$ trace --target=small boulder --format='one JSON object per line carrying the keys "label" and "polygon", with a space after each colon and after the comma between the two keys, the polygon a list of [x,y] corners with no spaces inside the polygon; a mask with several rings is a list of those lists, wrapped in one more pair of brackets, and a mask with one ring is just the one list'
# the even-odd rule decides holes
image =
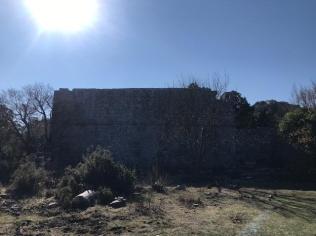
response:
{"label": "small boulder", "polygon": [[58,203],[56,202],[50,202],[48,205],[48,207],[49,209],[54,208],[58,206]]}
{"label": "small boulder", "polygon": [[74,208],[85,209],[92,205],[95,202],[96,192],[95,192],[91,190],[87,190],[73,198],[72,203],[72,207]]}
{"label": "small boulder", "polygon": [[22,213],[20,213],[21,211],[21,207],[19,205],[15,204],[11,206],[9,210],[10,213],[14,215],[18,216]]}
{"label": "small boulder", "polygon": [[175,190],[180,190],[185,191],[186,190],[186,186],[183,184],[181,185],[177,185],[175,188]]}
{"label": "small boulder", "polygon": [[20,210],[21,207],[16,204],[15,204],[11,206],[11,209],[14,210]]}
{"label": "small boulder", "polygon": [[199,204],[197,203],[195,203],[192,205],[194,208],[199,207]]}
{"label": "small boulder", "polygon": [[110,206],[114,208],[118,208],[125,207],[126,205],[126,199],[122,197],[116,197],[115,200],[110,203]]}

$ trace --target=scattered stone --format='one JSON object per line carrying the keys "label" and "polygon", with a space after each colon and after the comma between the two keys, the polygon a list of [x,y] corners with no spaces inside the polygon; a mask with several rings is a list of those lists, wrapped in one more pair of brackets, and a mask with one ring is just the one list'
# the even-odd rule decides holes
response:
{"label": "scattered stone", "polygon": [[17,201],[12,200],[9,199],[1,201],[0,206],[0,210],[1,210],[8,213],[13,215],[18,216],[21,214],[21,208]]}
{"label": "scattered stone", "polygon": [[9,200],[6,200],[2,201],[1,206],[2,206],[6,207],[11,206],[17,203],[16,202],[16,201],[8,199]]}
{"label": "scattered stone", "polygon": [[4,193],[3,193],[1,194],[0,195],[0,199],[8,199],[9,197],[10,196]]}
{"label": "scattered stone", "polygon": [[58,206],[58,203],[56,202],[52,202],[48,204],[48,207],[49,209],[54,208]]}
{"label": "scattered stone", "polygon": [[72,207],[75,208],[81,209],[85,209],[94,204],[96,195],[96,192],[91,190],[87,190],[73,198],[72,203]]}
{"label": "scattered stone", "polygon": [[110,206],[114,208],[118,208],[125,207],[126,205],[126,199],[122,197],[116,197],[115,200],[110,203]]}
{"label": "scattered stone", "polygon": [[17,204],[13,204],[15,205],[12,205],[10,209],[15,210],[15,211],[20,210],[20,208]]}
{"label": "scattered stone", "polygon": [[185,191],[186,190],[186,186],[183,184],[181,185],[177,185],[175,188],[175,190],[180,190]]}

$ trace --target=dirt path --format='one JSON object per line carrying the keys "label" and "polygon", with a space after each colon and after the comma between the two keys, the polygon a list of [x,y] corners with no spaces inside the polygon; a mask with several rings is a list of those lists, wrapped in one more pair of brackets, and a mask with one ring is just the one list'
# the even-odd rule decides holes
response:
{"label": "dirt path", "polygon": [[256,235],[260,228],[264,222],[265,221],[269,218],[269,213],[270,212],[266,211],[257,216],[253,221],[246,225],[242,231],[240,232],[239,236],[252,236]]}

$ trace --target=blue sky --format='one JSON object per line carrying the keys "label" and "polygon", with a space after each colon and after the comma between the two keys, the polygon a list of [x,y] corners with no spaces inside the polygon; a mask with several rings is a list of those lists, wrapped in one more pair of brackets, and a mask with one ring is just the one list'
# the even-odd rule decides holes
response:
{"label": "blue sky", "polygon": [[21,0],[0,0],[0,89],[14,87],[18,88],[24,85],[36,82],[50,83],[54,88],[86,88],[169,87],[178,82],[181,78],[193,75],[204,80],[215,72],[222,73],[227,72],[230,76],[230,89],[238,90],[252,102],[269,99],[289,100],[293,84],[304,85],[316,79],[316,0],[99,0],[100,4],[98,21],[93,27],[76,34],[47,33],[39,34],[37,26]]}

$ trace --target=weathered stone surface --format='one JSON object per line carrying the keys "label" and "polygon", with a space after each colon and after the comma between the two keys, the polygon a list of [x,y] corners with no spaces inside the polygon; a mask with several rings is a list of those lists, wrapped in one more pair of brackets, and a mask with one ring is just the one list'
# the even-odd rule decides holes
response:
{"label": "weathered stone surface", "polygon": [[[170,167],[175,170],[183,154],[182,145],[189,139],[183,135],[183,127],[194,129],[192,138],[198,139],[203,136],[202,142],[195,142],[204,148],[201,156],[204,161],[203,165],[208,164],[207,168],[222,166],[233,166],[238,162],[243,162],[248,159],[258,161],[269,156],[273,155],[273,146],[276,136],[272,131],[264,128],[252,129],[237,129],[235,125],[235,115],[230,103],[216,99],[216,94],[208,89],[200,89],[196,90],[188,89],[168,88],[164,89],[76,89],[72,90],[62,89],[55,91],[52,121],[52,135],[53,157],[61,165],[77,164],[88,147],[99,145],[108,149],[112,152],[115,159],[137,169],[151,169],[153,160],[163,157]],[[198,147],[195,153],[202,151]],[[177,134],[177,139],[171,136]]]}
{"label": "weathered stone surface", "polygon": [[[212,127],[214,127],[214,135],[218,136],[214,141],[213,147],[222,145],[230,141],[233,132],[234,118],[231,114],[231,107],[225,103],[215,98],[215,93],[207,89],[202,89],[193,93],[188,89],[172,89],[75,89],[71,91],[66,89],[55,91],[52,122],[52,139],[54,151],[54,157],[58,158],[66,164],[73,164],[79,161],[86,149],[92,145],[100,145],[111,150],[115,158],[134,166],[149,167],[153,159],[159,155],[160,149],[164,143],[166,130],[174,129],[185,116],[189,116],[194,113],[196,117],[193,125],[202,127],[209,124],[209,113],[213,111]],[[216,149],[220,150],[217,155],[229,157],[231,152],[230,148]],[[167,145],[173,146],[173,142]]]}

